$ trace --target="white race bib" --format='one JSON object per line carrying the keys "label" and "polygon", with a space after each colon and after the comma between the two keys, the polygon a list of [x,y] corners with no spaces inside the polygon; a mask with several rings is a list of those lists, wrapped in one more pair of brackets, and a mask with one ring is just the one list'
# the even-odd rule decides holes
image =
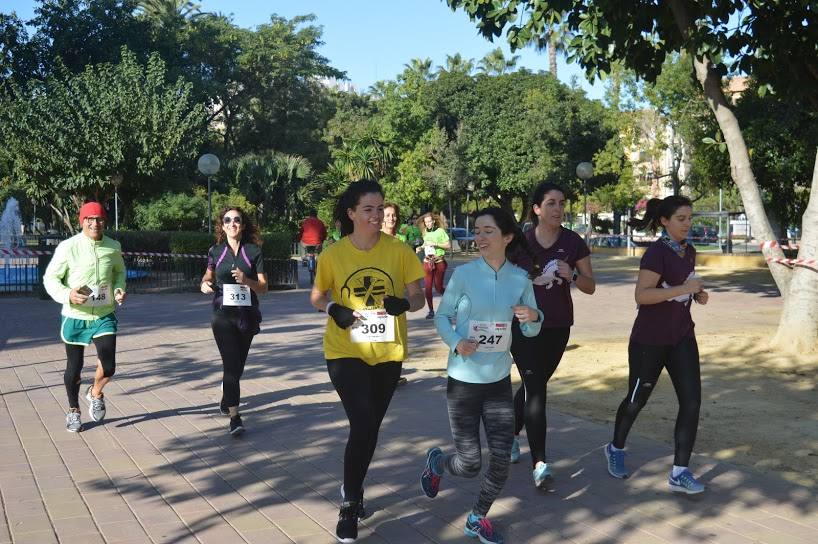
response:
{"label": "white race bib", "polygon": [[436,248],[432,246],[424,246],[424,250],[425,256],[429,257],[433,257],[436,256]]}
{"label": "white race bib", "polygon": [[223,284],[223,306],[251,306],[251,292],[249,286],[237,284]]}
{"label": "white race bib", "polygon": [[477,349],[478,352],[505,352],[509,350],[511,338],[511,321],[496,322],[490,321],[481,321],[469,320],[469,339],[476,341],[479,345]]}
{"label": "white race bib", "polygon": [[91,289],[91,293],[84,304],[85,306],[94,307],[98,307],[111,305],[113,301],[111,297],[110,287],[106,284],[102,284],[97,286],[87,286]]}
{"label": "white race bib", "polygon": [[395,317],[387,313],[385,309],[378,309],[376,310],[357,310],[362,317],[350,330],[350,336],[353,343],[372,343],[395,342]]}

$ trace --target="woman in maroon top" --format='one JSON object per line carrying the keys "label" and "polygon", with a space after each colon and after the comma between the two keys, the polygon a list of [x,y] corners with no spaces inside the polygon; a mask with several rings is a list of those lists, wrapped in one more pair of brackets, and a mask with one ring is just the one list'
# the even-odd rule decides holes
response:
{"label": "woman in maroon top", "polygon": [[517,252],[510,260],[530,273],[540,273],[533,280],[537,307],[545,314],[539,336],[530,338],[521,334],[517,321],[512,324],[513,339],[511,351],[523,382],[515,396],[515,436],[512,446],[511,462],[518,462],[520,454],[518,435],[525,425],[530,448],[534,482],[537,487],[544,485],[552,476],[551,468],[546,461],[545,448],[547,423],[545,410],[547,382],[555,371],[566,348],[573,320],[573,307],[571,295],[571,282],[575,283],[578,289],[587,294],[594,294],[595,288],[589,249],[580,236],[562,226],[566,201],[564,192],[557,184],[541,183],[533,192],[530,216],[535,227],[525,234],[531,253]]}
{"label": "woman in maroon top", "polygon": [[654,232],[663,229],[660,238],[651,244],[642,258],[635,293],[638,312],[631,334],[629,346],[629,391],[617,410],[613,441],[604,448],[609,473],[616,478],[626,478],[628,474],[624,463],[626,438],[639,412],[645,405],[664,367],[668,370],[679,404],[675,428],[675,447],[674,464],[668,479],[671,490],[691,494],[703,492],[705,487],[689,472],[688,466],[697,432],[701,394],[699,354],[690,312],[692,301],[707,304],[708,294],[703,290],[702,281],[695,273],[695,249],[686,239],[691,226],[692,202],[684,196],[670,196],[662,200],[650,199],[643,219],[630,221],[632,226]]}

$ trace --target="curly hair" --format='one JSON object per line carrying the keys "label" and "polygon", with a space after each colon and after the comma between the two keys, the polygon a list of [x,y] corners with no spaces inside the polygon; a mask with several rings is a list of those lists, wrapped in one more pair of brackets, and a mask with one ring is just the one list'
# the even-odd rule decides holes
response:
{"label": "curly hair", "polygon": [[434,224],[436,228],[441,228],[445,229],[445,225],[440,215],[432,212],[426,212],[419,217],[416,221],[416,225],[420,230],[423,236],[427,231],[425,224],[425,218],[428,216],[432,217]]}
{"label": "curly hair", "polygon": [[218,212],[218,219],[215,226],[215,238],[216,244],[220,244],[224,242],[226,237],[223,227],[223,217],[231,210],[237,211],[241,217],[243,228],[241,232],[241,237],[243,241],[248,241],[260,247],[263,242],[257,227],[250,217],[239,207],[235,206],[227,206]]}

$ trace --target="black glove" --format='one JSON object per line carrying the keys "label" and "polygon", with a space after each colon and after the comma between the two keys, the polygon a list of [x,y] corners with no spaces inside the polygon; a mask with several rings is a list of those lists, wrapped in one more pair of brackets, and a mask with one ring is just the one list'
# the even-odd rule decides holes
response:
{"label": "black glove", "polygon": [[384,307],[387,313],[394,316],[399,316],[410,309],[410,302],[406,299],[397,297],[390,295],[386,295],[383,300]]}
{"label": "black glove", "polygon": [[332,303],[328,309],[328,313],[340,328],[346,329],[356,322],[356,318],[352,309],[337,303]]}

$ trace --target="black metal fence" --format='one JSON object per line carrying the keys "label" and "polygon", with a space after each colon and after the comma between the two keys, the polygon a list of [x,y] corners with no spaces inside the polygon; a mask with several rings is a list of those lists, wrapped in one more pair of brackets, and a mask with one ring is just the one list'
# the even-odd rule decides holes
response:
{"label": "black metal fence", "polygon": [[[150,293],[198,291],[205,268],[205,259],[199,257],[164,254],[143,255],[139,254],[124,254],[127,273],[128,293]],[[37,294],[47,297],[42,286],[42,276],[52,255],[38,256],[0,256],[0,295],[14,295]],[[271,289],[293,289],[297,287],[298,273],[298,261],[291,259],[264,259],[264,269]]]}

